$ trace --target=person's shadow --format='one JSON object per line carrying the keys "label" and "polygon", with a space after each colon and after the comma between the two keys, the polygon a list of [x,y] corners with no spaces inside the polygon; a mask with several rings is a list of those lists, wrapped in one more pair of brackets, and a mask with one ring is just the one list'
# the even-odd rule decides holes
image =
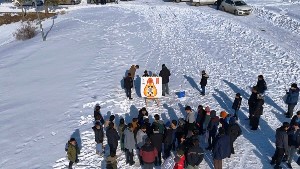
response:
{"label": "person's shadow", "polygon": [[137,74],[135,81],[134,80],[134,85],[136,92],[137,96],[140,97],[141,97],[141,77],[138,75]]}
{"label": "person's shadow", "polygon": [[178,120],[178,118],[176,114],[174,109],[173,108],[168,106],[167,104],[163,104],[163,106],[166,110],[167,109],[170,119],[171,120]]}
{"label": "person's shadow", "polygon": [[82,148],[82,142],[80,134],[80,130],[78,129],[76,129],[72,134],[70,138],[75,138],[76,141],[80,151]]}
{"label": "person's shadow", "polygon": [[198,91],[201,92],[200,88],[199,87],[192,77],[185,75],[184,76],[193,88],[194,88]]}
{"label": "person's shadow", "polygon": [[130,70],[126,70],[124,76],[120,81],[121,89],[125,89],[124,84],[124,80],[126,76],[127,78],[129,71]]}

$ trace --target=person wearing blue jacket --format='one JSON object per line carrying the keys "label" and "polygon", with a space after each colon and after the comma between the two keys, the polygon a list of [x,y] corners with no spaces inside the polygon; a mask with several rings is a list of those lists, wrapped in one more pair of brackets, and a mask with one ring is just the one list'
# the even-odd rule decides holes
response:
{"label": "person wearing blue jacket", "polygon": [[287,93],[286,104],[288,104],[288,113],[287,111],[286,116],[287,118],[291,118],[293,116],[293,112],[295,107],[297,104],[299,96],[299,88],[298,88],[296,83],[293,83],[291,86],[291,87]]}
{"label": "person wearing blue jacket", "polygon": [[296,152],[299,149],[300,145],[300,130],[299,125],[298,123],[294,123],[290,129],[288,131],[288,144],[289,148],[288,153],[287,164],[288,168],[292,168],[291,163]]}
{"label": "person wearing blue jacket", "polygon": [[230,157],[231,153],[230,142],[230,138],[229,136],[225,134],[225,129],[223,128],[219,128],[217,139],[214,145],[213,150],[213,151],[214,169],[222,169],[222,160],[228,157]]}

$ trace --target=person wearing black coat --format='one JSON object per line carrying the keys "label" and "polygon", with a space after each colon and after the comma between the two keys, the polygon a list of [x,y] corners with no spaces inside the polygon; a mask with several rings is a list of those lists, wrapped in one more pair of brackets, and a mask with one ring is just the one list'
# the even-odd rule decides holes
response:
{"label": "person wearing black coat", "polygon": [[222,169],[222,160],[228,157],[230,157],[231,153],[230,144],[230,138],[229,136],[225,134],[225,129],[223,128],[219,128],[219,132],[215,142],[214,144],[213,151],[214,169]]}
{"label": "person wearing black coat", "polygon": [[232,107],[232,108],[234,111],[234,116],[236,119],[237,121],[238,119],[238,112],[240,108],[242,100],[242,98],[240,94],[241,93],[237,93],[234,100]]}
{"label": "person wearing black coat", "polygon": [[118,140],[120,140],[120,137],[118,133],[114,127],[114,123],[111,122],[110,124],[109,122],[109,126],[106,132],[107,142],[109,146],[110,150],[110,155],[114,155],[116,154],[116,150],[118,146]]}
{"label": "person wearing black coat", "polygon": [[287,130],[288,130],[290,126],[288,122],[283,122],[283,124],[280,128],[276,129],[276,133],[275,137],[276,139],[275,144],[276,148],[275,152],[273,156],[270,164],[272,165],[276,164],[274,167],[274,169],[278,169],[282,168],[280,166],[282,160],[284,156],[284,154],[288,155],[288,137]]}
{"label": "person wearing black coat", "polygon": [[201,135],[205,132],[203,130],[203,126],[206,116],[206,112],[201,104],[200,106],[199,104],[198,109],[196,120],[196,126],[199,131],[199,135],[200,133]]}
{"label": "person wearing black coat", "polygon": [[231,150],[231,154],[235,154],[233,144],[236,139],[242,134],[242,131],[240,127],[236,122],[235,118],[233,117],[231,117],[229,123],[226,133],[230,138],[230,144]]}
{"label": "person wearing black coat", "polygon": [[95,135],[96,149],[96,154],[100,155],[102,152],[103,141],[104,135],[103,129],[101,125],[100,126],[100,122],[96,122],[94,127],[92,127],[93,130]]}
{"label": "person wearing black coat", "polygon": [[264,100],[262,95],[261,94],[257,94],[257,100],[255,104],[255,108],[253,113],[250,119],[250,125],[252,126],[251,130],[257,130],[258,128],[260,116],[263,114],[263,110]]}
{"label": "person wearing black coat", "polygon": [[163,134],[161,133],[159,133],[159,129],[158,127],[154,127],[153,133],[150,137],[151,142],[155,148],[156,148],[158,152],[158,156],[155,159],[155,166],[160,166],[162,164],[161,157],[162,148],[163,138]]}
{"label": "person wearing black coat", "polygon": [[148,112],[144,106],[143,108],[139,110],[138,118],[138,122],[141,127],[144,123],[144,116],[148,116]]}
{"label": "person wearing black coat", "polygon": [[166,93],[167,94],[169,95],[169,88],[168,84],[169,82],[169,78],[171,75],[170,71],[169,70],[165,65],[164,63],[162,66],[162,70],[160,71],[159,76],[162,77],[162,94],[164,97]]}
{"label": "person wearing black coat", "polygon": [[94,109],[94,118],[96,122],[98,121],[102,123],[103,125],[105,122],[102,115],[100,111],[101,108],[99,104],[96,104],[96,105]]}
{"label": "person wearing black coat", "polygon": [[219,10],[219,8],[223,0],[217,0],[217,10]]}
{"label": "person wearing black coat", "polygon": [[200,83],[201,88],[202,92],[201,90],[201,95],[205,95],[205,88],[207,84],[207,81],[209,77],[207,73],[206,73],[204,69],[202,72],[202,77]]}
{"label": "person wearing black coat", "polygon": [[257,88],[255,85],[252,89],[252,95],[251,93],[249,100],[248,98],[249,113],[249,119],[250,119],[252,115],[255,110],[256,106],[257,96],[258,92],[257,94]]}
{"label": "person wearing black coat", "polygon": [[287,159],[287,166],[290,168],[292,168],[291,163],[294,156],[298,148],[299,150],[300,146],[300,130],[299,125],[298,123],[294,123],[290,128],[287,133],[288,135],[288,143],[289,147]]}
{"label": "person wearing black coat", "polygon": [[298,123],[300,127],[300,111],[298,111],[296,115],[294,115],[292,119],[290,124],[293,125],[296,123]]}
{"label": "person wearing black coat", "polygon": [[128,73],[128,76],[124,78],[124,86],[127,98],[132,99],[131,94],[131,88],[133,88],[133,80],[130,73]]}
{"label": "person wearing black coat", "polygon": [[265,90],[267,90],[267,85],[264,79],[263,75],[259,75],[258,77],[257,86],[256,84],[258,92],[258,93],[263,94],[264,94]]}
{"label": "person wearing black coat", "polygon": [[171,151],[173,142],[173,136],[175,131],[174,130],[171,126],[171,123],[169,122],[168,121],[165,125],[166,129],[165,127],[164,136],[164,154],[163,158],[166,159],[170,156]]}
{"label": "person wearing black coat", "polygon": [[199,141],[198,139],[194,139],[193,142],[193,144],[189,149],[187,153],[187,163],[188,167],[186,168],[191,169],[198,169],[198,167],[203,160],[204,156],[204,152],[202,148],[199,145]]}
{"label": "person wearing black coat", "polygon": [[175,133],[175,136],[177,140],[177,145],[180,145],[182,136],[184,135],[185,137],[185,123],[184,119],[180,118],[178,121],[178,126]]}

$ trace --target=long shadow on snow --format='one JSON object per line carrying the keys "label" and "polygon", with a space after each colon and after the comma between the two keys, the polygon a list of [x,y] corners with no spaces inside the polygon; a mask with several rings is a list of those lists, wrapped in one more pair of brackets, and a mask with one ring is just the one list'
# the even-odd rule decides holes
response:
{"label": "long shadow on snow", "polygon": [[137,96],[140,97],[141,97],[141,78],[138,74],[134,82],[134,84]]}
{"label": "long shadow on snow", "polygon": [[240,93],[243,98],[248,99],[250,96],[248,93],[238,87],[234,84],[226,80],[222,80],[236,93]]}
{"label": "long shadow on snow", "polygon": [[171,106],[170,108],[167,104],[163,104],[163,106],[166,110],[167,109],[170,119],[171,120],[177,120],[178,122],[178,117],[175,112],[175,111]]}
{"label": "long shadow on snow", "polygon": [[228,113],[233,114],[230,112],[233,112],[231,108],[231,107],[233,103],[229,97],[223,92],[218,90],[219,89],[215,89],[215,91],[220,95],[218,96],[215,94],[213,94],[213,96],[222,108],[228,112]]}
{"label": "long shadow on snow", "polygon": [[80,150],[82,149],[82,142],[80,134],[80,130],[78,129],[76,129],[72,134],[70,138],[75,138],[76,141]]}
{"label": "long shadow on snow", "polygon": [[127,77],[127,76],[129,72],[129,70],[126,70],[123,78],[121,79],[120,84],[122,89],[126,89],[124,87],[124,78]]}
{"label": "long shadow on snow", "polygon": [[200,88],[199,87],[192,77],[185,75],[184,76],[193,88],[194,88],[198,91],[201,92]]}
{"label": "long shadow on snow", "polygon": [[183,116],[183,118],[186,117],[185,107],[180,103],[178,103],[178,105]]}
{"label": "long shadow on snow", "polygon": [[130,110],[130,112],[125,114],[125,121],[127,124],[132,122],[133,117],[134,118],[137,118],[138,116],[139,111],[138,110],[134,105],[131,105]]}

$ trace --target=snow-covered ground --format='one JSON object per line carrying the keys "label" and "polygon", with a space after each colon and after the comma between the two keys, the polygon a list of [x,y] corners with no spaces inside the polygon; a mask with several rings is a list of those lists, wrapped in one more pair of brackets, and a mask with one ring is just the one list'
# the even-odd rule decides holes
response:
{"label": "snow-covered ground", "polygon": [[[244,98],[240,124],[244,132],[235,144],[236,154],[225,160],[224,168],[272,168],[268,161],[274,152],[274,139],[275,130],[285,119],[283,114],[287,106],[280,100],[286,88],[293,82],[298,82],[300,70],[299,60],[300,56],[300,23],[299,2],[263,1],[248,0],[254,8],[254,14],[244,17],[238,17],[207,6],[193,7],[183,3],[178,4],[156,0],[142,0],[132,2],[124,2],[103,6],[87,5],[77,6],[64,15],[59,15],[46,41],[42,43],[40,34],[31,40],[20,42],[14,40],[12,34],[20,23],[0,26],[0,116],[0,147],[0,168],[9,169],[26,168],[30,169],[65,168],[68,162],[65,157],[64,146],[71,135],[77,138],[82,148],[82,152],[79,157],[80,161],[76,168],[105,168],[105,161],[94,153],[95,144],[91,128],[93,124],[93,108],[96,103],[100,103],[103,115],[115,114],[117,118],[124,117],[127,122],[137,115],[137,110],[145,106],[143,98],[139,98],[139,90],[134,91],[134,101],[128,101],[121,87],[121,81],[131,64],[140,64],[140,70],[136,73],[140,76],[145,69],[158,73],[163,63],[170,69],[172,74],[170,83],[171,95],[160,100],[160,106],[149,105],[150,119],[153,120],[153,114],[159,113],[164,121],[186,116],[183,109],[186,104],[196,109],[199,104],[207,105],[219,112],[223,109],[231,113],[231,106],[235,92],[240,92]],[[249,130],[248,121],[243,120],[247,115],[247,99],[250,93],[249,86],[255,85],[257,74],[263,74],[268,84],[264,113],[260,122],[260,130],[254,132]],[[207,97],[200,96],[199,89],[200,72],[205,69],[210,75]],[[212,168],[211,154],[206,152],[205,161],[201,164],[201,168]],[[130,168],[125,163],[124,156],[118,149],[118,168]],[[175,92],[186,90],[186,99],[178,100]],[[46,31],[50,29],[52,19],[43,22]],[[137,161],[135,168],[140,168]],[[297,164],[293,162],[295,169]]]}

